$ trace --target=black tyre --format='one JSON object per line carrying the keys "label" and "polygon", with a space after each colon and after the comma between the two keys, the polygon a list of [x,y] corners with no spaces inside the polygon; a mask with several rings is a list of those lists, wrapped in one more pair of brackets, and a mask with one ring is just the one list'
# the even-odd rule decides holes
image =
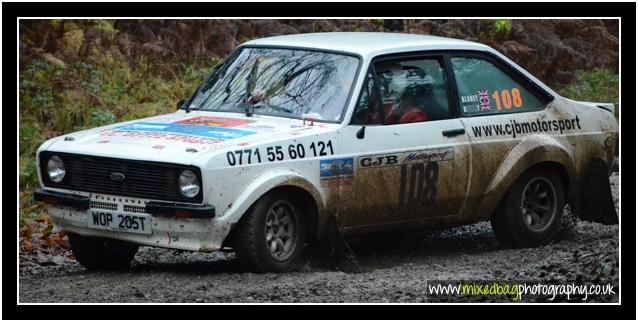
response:
{"label": "black tyre", "polygon": [[548,242],[557,232],[561,224],[565,200],[565,194],[563,184],[558,174],[554,171],[541,169],[534,169],[523,174],[509,190],[498,209],[491,219],[491,224],[498,240],[507,245],[517,247],[534,247]]}
{"label": "black tyre", "polygon": [[301,208],[295,201],[281,192],[272,192],[262,197],[249,209],[240,222],[234,237],[234,243],[236,254],[242,269],[257,272],[278,272],[287,271],[295,268],[302,252],[305,238],[305,224],[304,219],[299,212]]}
{"label": "black tyre", "polygon": [[69,240],[73,254],[77,261],[84,267],[89,270],[116,270],[128,268],[137,251],[139,246],[135,244],[123,241],[111,239],[83,236],[75,234],[69,234]]}

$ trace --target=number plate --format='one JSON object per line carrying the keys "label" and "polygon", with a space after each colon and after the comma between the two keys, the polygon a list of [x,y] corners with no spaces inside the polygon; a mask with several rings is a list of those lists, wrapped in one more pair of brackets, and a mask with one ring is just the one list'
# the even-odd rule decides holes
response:
{"label": "number plate", "polygon": [[101,211],[91,211],[88,221],[88,226],[91,228],[126,232],[144,234],[152,234],[151,223],[151,216],[147,215],[138,215],[120,214]]}

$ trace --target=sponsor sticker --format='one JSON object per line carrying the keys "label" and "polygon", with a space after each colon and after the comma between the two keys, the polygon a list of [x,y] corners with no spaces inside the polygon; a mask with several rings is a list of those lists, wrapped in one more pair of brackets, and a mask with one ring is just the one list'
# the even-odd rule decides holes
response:
{"label": "sponsor sticker", "polygon": [[221,127],[206,126],[177,123],[134,123],[121,126],[112,129],[117,132],[138,132],[151,133],[174,134],[186,136],[191,136],[219,140],[225,140],[234,139],[254,134],[257,132]]}
{"label": "sponsor sticker", "polygon": [[358,158],[358,168],[362,170],[374,168],[393,166],[398,165],[415,163],[436,162],[452,160],[454,159],[454,151],[453,147],[444,147],[446,148],[441,148],[421,150],[403,152],[392,154],[381,154],[362,156]]}
{"label": "sponsor sticker", "polygon": [[353,158],[343,158],[323,160],[320,161],[320,178],[322,187],[323,186],[344,185],[351,184],[354,172],[354,163]]}
{"label": "sponsor sticker", "polygon": [[403,163],[424,162],[434,162],[445,161],[454,159],[454,149],[451,147],[447,147],[445,148],[441,148],[425,150],[412,152],[408,152],[404,153]]}

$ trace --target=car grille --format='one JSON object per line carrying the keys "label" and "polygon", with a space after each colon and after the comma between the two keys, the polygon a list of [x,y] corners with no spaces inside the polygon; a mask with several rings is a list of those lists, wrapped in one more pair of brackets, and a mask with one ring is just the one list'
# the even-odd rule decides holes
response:
{"label": "car grille", "polygon": [[124,204],[123,209],[125,212],[138,213],[147,213],[145,205],[144,207],[140,206],[125,205]]}
{"label": "car grille", "polygon": [[107,210],[111,210],[116,211],[118,208],[116,203],[111,203],[95,201],[91,201],[90,204],[90,208],[101,209]]}
{"label": "car grille", "polygon": [[[55,183],[48,180],[48,176],[44,170],[42,176],[46,186],[62,188],[79,191],[162,200],[174,201],[201,202],[201,194],[193,198],[184,198],[177,189],[177,176],[185,169],[190,169],[196,172],[201,181],[200,169],[188,166],[164,163],[120,159],[61,153],[43,152],[40,157],[40,169],[45,169],[50,155],[54,154],[59,156],[65,163],[66,175],[61,183]],[[112,173],[119,173],[124,175],[124,181],[116,181],[111,178]]]}

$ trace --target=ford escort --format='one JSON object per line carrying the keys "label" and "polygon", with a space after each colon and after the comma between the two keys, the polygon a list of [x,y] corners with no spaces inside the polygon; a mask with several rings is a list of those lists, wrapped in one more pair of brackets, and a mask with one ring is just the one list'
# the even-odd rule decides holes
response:
{"label": "ford escort", "polygon": [[240,46],[206,78],[188,99],[180,101],[176,112],[63,135],[46,141],[37,152],[40,185],[34,197],[48,204],[48,212],[58,229],[67,233],[75,258],[87,269],[115,269],[129,266],[140,245],[206,252],[232,249],[245,269],[259,272],[292,270],[299,261],[305,245],[321,242],[331,218],[340,234],[371,233],[393,229],[443,229],[489,220],[499,241],[515,247],[532,247],[548,242],[558,231],[566,204],[582,219],[612,224],[619,222],[607,183],[620,137],[612,103],[577,102],[561,96],[515,63],[487,45],[462,40],[395,33],[315,33],[272,37],[248,41]]}

